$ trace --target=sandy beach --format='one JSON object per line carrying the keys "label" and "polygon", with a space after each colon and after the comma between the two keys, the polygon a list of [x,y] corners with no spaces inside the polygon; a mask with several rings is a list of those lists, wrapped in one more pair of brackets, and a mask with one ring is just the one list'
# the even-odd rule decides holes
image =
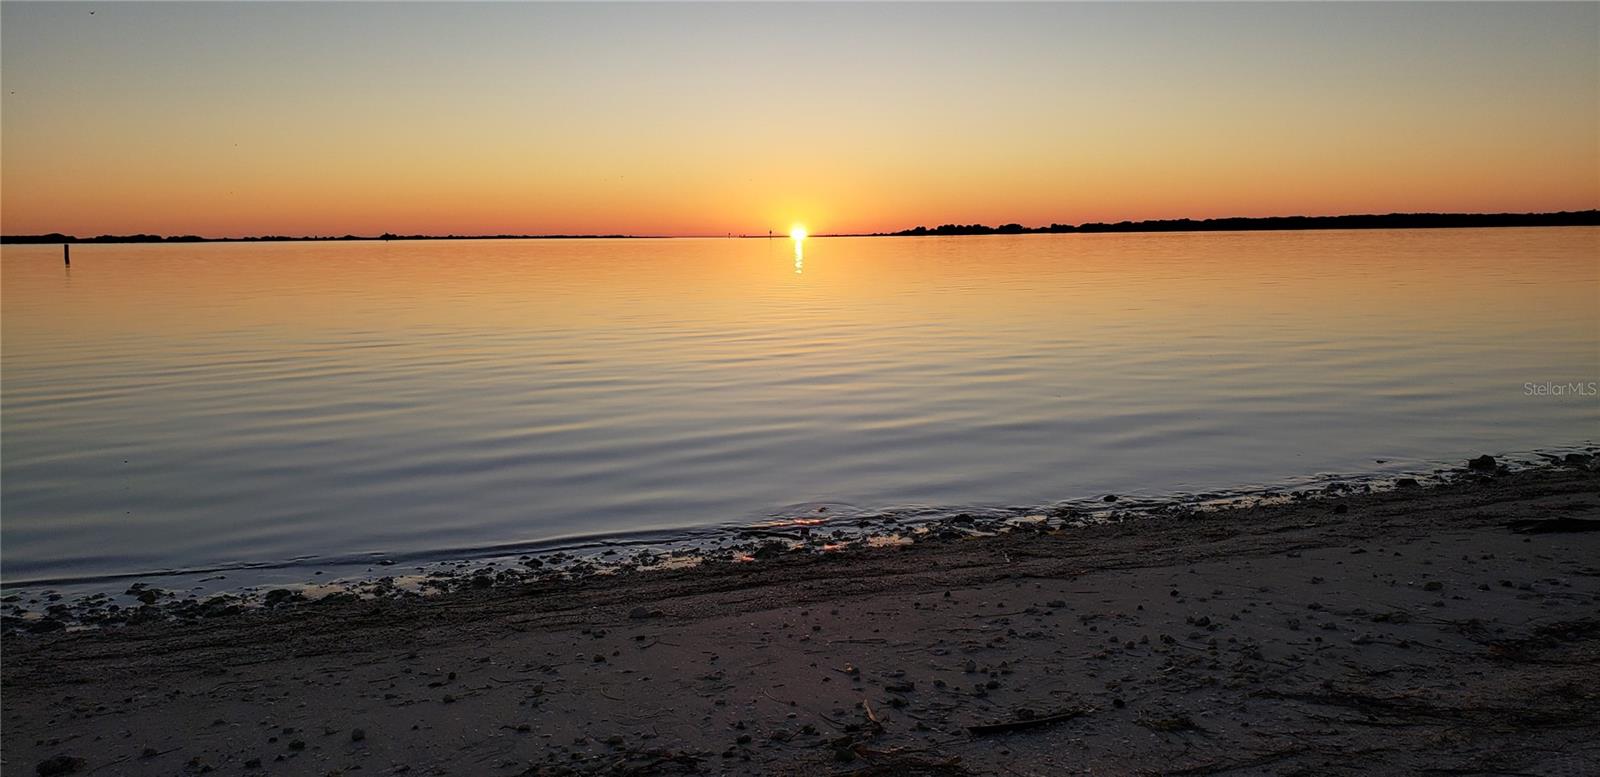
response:
{"label": "sandy beach", "polygon": [[890,774],[1594,774],[1600,763],[1600,532],[1600,477],[1589,462],[1490,475],[1463,472],[1447,485],[1068,529],[613,576],[573,583],[463,590],[417,600],[317,603],[183,624],[159,623],[45,635],[7,635],[3,662],[5,769],[20,774]]}

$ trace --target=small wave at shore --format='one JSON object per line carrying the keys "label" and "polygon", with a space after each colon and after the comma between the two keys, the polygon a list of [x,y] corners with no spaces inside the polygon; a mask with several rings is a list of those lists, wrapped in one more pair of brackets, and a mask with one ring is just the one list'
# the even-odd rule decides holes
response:
{"label": "small wave at shore", "polygon": [[791,553],[823,553],[1026,531],[1069,530],[1095,523],[1130,522],[1151,518],[1340,497],[1443,483],[1462,476],[1484,477],[1546,465],[1592,466],[1599,448],[1589,443],[1494,456],[1491,470],[1468,463],[1374,461],[1375,469],[1357,474],[1315,474],[1278,483],[1204,491],[1175,491],[1157,494],[1095,494],[1034,506],[929,507],[916,505],[869,511],[842,504],[796,504],[761,521],[707,527],[602,533],[407,554],[372,553],[49,580],[24,580],[0,584],[0,599],[8,608],[7,620],[13,630],[50,620],[76,628],[173,614],[192,617],[329,597],[419,596],[466,588],[686,567],[709,563],[753,563]]}

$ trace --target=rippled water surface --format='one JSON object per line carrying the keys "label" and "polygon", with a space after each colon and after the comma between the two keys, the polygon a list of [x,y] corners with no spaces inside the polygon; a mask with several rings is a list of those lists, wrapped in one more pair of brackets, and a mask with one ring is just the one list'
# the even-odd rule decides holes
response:
{"label": "rippled water surface", "polygon": [[332,560],[372,553],[427,559],[564,537],[752,522],[825,503],[837,510],[1039,504],[1108,492],[1159,495],[1427,465],[1475,454],[1585,444],[1600,430],[1600,400],[1565,386],[1600,380],[1600,229],[1544,229],[809,239],[712,239],[76,246],[68,271],[57,247],[5,246],[3,261],[3,577],[8,583],[79,580],[126,573]]}

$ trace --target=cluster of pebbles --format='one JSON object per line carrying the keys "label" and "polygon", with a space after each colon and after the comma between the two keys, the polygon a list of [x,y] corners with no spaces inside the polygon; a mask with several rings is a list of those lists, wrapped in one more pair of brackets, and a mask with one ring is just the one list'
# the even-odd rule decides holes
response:
{"label": "cluster of pebbles", "polygon": [[119,594],[98,592],[70,597],[54,589],[0,591],[0,634],[31,634],[145,623],[167,619],[191,622],[258,610],[366,599],[400,599],[468,589],[575,582],[594,575],[613,575],[707,564],[755,563],[795,553],[831,553],[916,543],[943,542],[1019,532],[1053,532],[1089,525],[1323,499],[1334,513],[1343,512],[1339,498],[1383,490],[1412,488],[1470,478],[1489,478],[1506,471],[1534,466],[1594,467],[1599,447],[1504,461],[1481,455],[1461,467],[1437,469],[1427,474],[1365,478],[1325,478],[1302,488],[1214,492],[1147,498],[1110,494],[1038,507],[993,508],[954,512],[924,507],[866,513],[823,507],[810,508],[804,513],[675,543],[632,545],[605,543],[493,560],[443,562],[409,568],[406,574],[382,574],[397,564],[378,559],[363,577],[285,587],[244,589],[219,593],[172,590],[138,581]]}

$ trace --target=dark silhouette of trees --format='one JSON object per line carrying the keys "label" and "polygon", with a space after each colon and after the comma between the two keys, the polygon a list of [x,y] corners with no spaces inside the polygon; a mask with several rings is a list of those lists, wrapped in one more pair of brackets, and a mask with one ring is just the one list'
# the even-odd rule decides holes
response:
{"label": "dark silhouette of trees", "polygon": [[339,236],[289,236],[275,235],[211,238],[195,235],[182,235],[164,236],[151,234],[107,235],[80,237],[58,233],[36,235],[0,235],[0,244],[56,244],[71,243],[84,244],[107,243],[183,243],[206,242],[274,242],[329,241],[422,240],[550,239],[612,239],[632,237],[624,234],[573,234],[537,235],[507,234],[470,236],[400,235],[386,233],[380,236],[361,236],[350,234]]}
{"label": "dark silhouette of trees", "polygon": [[878,233],[884,236],[967,235],[1052,233],[1250,231],[1328,229],[1388,229],[1566,226],[1600,226],[1600,210],[1544,213],[1457,214],[1443,213],[1400,213],[1377,215],[1238,217],[1199,220],[1185,219],[1085,223],[1077,226],[1057,223],[1039,227],[1027,227],[1014,223],[993,227],[981,224],[945,224],[932,229],[923,226],[892,233]]}

